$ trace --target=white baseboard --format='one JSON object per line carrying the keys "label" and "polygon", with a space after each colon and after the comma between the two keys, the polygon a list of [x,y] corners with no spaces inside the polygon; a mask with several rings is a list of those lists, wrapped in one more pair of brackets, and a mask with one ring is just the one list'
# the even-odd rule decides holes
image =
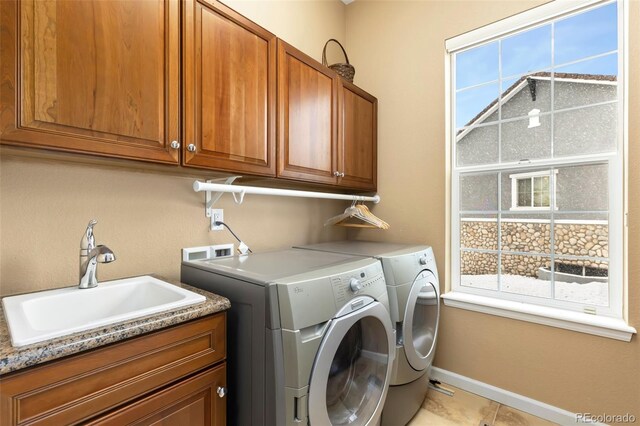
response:
{"label": "white baseboard", "polygon": [[509,391],[445,370],[432,366],[430,374],[431,378],[481,396],[505,405],[561,425],[582,424],[592,424],[606,426],[604,423],[588,423],[577,420],[576,414],[571,412]]}

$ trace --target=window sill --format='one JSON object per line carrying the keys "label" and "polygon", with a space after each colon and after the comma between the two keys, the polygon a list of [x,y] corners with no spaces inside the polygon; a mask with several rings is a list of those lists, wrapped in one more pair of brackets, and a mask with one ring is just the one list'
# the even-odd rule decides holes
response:
{"label": "window sill", "polygon": [[576,331],[629,342],[632,336],[636,333],[636,329],[626,324],[624,320],[541,306],[492,298],[459,292],[450,292],[441,296],[445,305],[453,307],[530,322]]}

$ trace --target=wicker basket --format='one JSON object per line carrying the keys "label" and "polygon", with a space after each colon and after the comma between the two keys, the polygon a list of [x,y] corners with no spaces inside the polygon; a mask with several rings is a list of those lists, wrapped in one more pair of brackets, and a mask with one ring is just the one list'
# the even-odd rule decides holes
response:
{"label": "wicker basket", "polygon": [[[322,61],[323,65],[327,66],[334,71],[344,79],[352,83],[354,78],[355,72],[354,66],[350,64],[347,54],[343,46],[337,40],[333,39],[329,39],[326,43],[324,47],[322,57]],[[330,42],[334,42],[339,45],[343,52],[345,57],[346,63],[339,63],[328,65],[326,55],[327,46]]]}

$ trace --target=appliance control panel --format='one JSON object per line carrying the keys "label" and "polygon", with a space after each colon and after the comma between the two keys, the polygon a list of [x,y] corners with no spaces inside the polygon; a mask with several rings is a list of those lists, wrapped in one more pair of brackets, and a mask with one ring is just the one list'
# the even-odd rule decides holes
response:
{"label": "appliance control panel", "polygon": [[331,283],[335,300],[338,306],[342,305],[356,297],[368,295],[377,298],[381,293],[386,291],[386,285],[382,268],[377,265],[347,274],[335,276],[331,277]]}

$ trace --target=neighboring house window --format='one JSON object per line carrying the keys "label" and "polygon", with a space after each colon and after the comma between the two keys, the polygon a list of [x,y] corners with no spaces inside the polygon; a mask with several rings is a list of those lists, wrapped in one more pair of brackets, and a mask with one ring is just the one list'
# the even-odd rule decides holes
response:
{"label": "neighboring house window", "polygon": [[443,296],[445,303],[481,304],[497,298],[503,310],[517,310],[524,306],[541,306],[565,312],[576,311],[583,320],[585,312],[622,320],[624,261],[624,197],[626,186],[623,173],[625,56],[623,46],[626,0],[610,1],[577,0],[573,2],[553,2],[446,41],[450,68],[449,135],[451,158],[451,291]]}
{"label": "neighboring house window", "polygon": [[511,191],[512,199],[511,210],[550,210],[551,190],[551,181],[549,171],[513,174],[509,176],[511,180]]}

